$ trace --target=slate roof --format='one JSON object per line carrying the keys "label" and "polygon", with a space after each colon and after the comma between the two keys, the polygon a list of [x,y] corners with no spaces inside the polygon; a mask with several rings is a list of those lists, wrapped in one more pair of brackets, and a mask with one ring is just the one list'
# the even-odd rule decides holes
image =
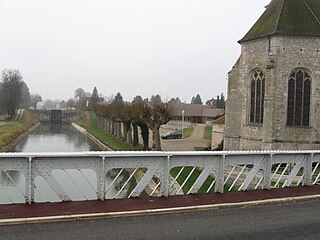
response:
{"label": "slate roof", "polygon": [[239,43],[260,38],[274,35],[295,36],[301,36],[320,37],[320,0],[272,0],[270,4],[267,6],[265,11],[245,36],[239,41]]}
{"label": "slate roof", "polygon": [[187,117],[209,117],[213,118],[224,114],[224,109],[213,109],[209,106],[205,105],[191,104],[172,104],[174,112],[172,115],[181,117],[182,115],[182,109],[184,112],[184,116]]}

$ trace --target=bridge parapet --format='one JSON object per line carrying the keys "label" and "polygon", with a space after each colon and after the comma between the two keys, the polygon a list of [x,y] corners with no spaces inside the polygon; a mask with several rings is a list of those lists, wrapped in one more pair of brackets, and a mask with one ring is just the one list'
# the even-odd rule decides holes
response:
{"label": "bridge parapet", "polygon": [[196,194],[213,192],[238,191],[289,187],[305,185],[309,186],[318,183],[320,176],[320,151],[267,151],[263,152],[90,152],[68,153],[0,153],[0,204],[43,202],[75,201],[150,196],[165,196],[183,194]]}

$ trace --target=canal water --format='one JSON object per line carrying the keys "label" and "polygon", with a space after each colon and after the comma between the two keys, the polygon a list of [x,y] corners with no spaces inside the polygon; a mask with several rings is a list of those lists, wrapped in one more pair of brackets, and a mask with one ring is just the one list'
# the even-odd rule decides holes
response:
{"label": "canal water", "polygon": [[[81,133],[70,124],[49,124],[42,123],[38,128],[23,139],[10,152],[71,152],[94,151],[101,151],[102,149],[92,140],[87,136]],[[97,198],[97,177],[94,171],[89,169],[73,169],[71,170],[55,170],[51,173],[59,184],[73,201],[82,200],[93,200]],[[25,178],[19,171],[1,171],[0,178],[0,204],[9,203],[25,202],[24,196],[25,192]],[[35,202],[56,202],[61,200],[53,191],[46,181],[42,177],[37,177],[35,183],[36,187],[35,194]],[[118,193],[118,187],[119,183],[124,182],[125,175],[118,179],[118,181],[114,183],[114,187],[110,189],[105,197],[112,198]],[[111,170],[106,175],[106,187],[112,183],[114,177],[119,170]],[[119,194],[118,198],[122,198],[128,195],[128,191],[133,183],[129,183],[127,187]]]}
{"label": "canal water", "polygon": [[70,152],[93,151],[101,151],[101,148],[95,143],[87,136],[81,133],[70,124],[58,124],[42,123],[40,126],[27,136],[14,147],[13,152]]}

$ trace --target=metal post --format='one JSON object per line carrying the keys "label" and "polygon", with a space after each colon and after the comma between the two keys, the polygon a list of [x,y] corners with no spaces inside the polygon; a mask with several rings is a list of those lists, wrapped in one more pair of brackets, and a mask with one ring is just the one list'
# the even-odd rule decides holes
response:
{"label": "metal post", "polygon": [[29,166],[28,173],[28,182],[27,180],[28,188],[28,203],[31,204],[33,200],[34,194],[33,195],[34,191],[33,187],[32,170],[32,157],[29,157],[28,160],[28,168]]}
{"label": "metal post", "polygon": [[215,188],[215,192],[223,193],[224,191],[224,168],[226,159],[226,155],[222,155],[224,156],[218,158],[218,161],[216,161],[216,171],[215,178],[216,176]]}
{"label": "metal post", "polygon": [[182,110],[182,138],[183,138],[184,124],[184,110]]}

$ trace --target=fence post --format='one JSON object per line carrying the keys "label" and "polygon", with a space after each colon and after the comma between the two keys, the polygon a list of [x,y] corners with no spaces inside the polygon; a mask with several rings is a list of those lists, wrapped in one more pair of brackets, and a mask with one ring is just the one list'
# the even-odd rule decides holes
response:
{"label": "fence post", "polygon": [[28,175],[26,181],[26,202],[30,204],[34,201],[34,187],[33,170],[32,157],[29,157],[28,160]]}
{"label": "fence post", "polygon": [[106,200],[105,199],[105,156],[102,156],[101,164],[99,170],[97,174],[98,174],[97,178],[98,182],[97,186],[98,198],[102,201]]}
{"label": "fence post", "polygon": [[271,184],[272,178],[271,180],[272,172],[272,164],[273,154],[269,154],[267,158],[264,159],[264,162],[263,167],[264,165],[263,172],[263,189],[271,189]]}
{"label": "fence post", "polygon": [[221,158],[217,161],[216,172],[215,192],[223,193],[224,191],[224,170],[225,160],[226,156],[224,155],[223,155],[221,160]]}
{"label": "fence post", "polygon": [[306,159],[304,163],[303,178],[304,185],[309,186],[311,186],[312,178],[312,166],[314,155],[312,152]]}
{"label": "fence post", "polygon": [[161,174],[160,178],[161,178],[160,192],[160,196],[164,196],[167,197],[169,196],[169,183],[170,167],[170,155],[168,155],[164,161],[163,161]]}

